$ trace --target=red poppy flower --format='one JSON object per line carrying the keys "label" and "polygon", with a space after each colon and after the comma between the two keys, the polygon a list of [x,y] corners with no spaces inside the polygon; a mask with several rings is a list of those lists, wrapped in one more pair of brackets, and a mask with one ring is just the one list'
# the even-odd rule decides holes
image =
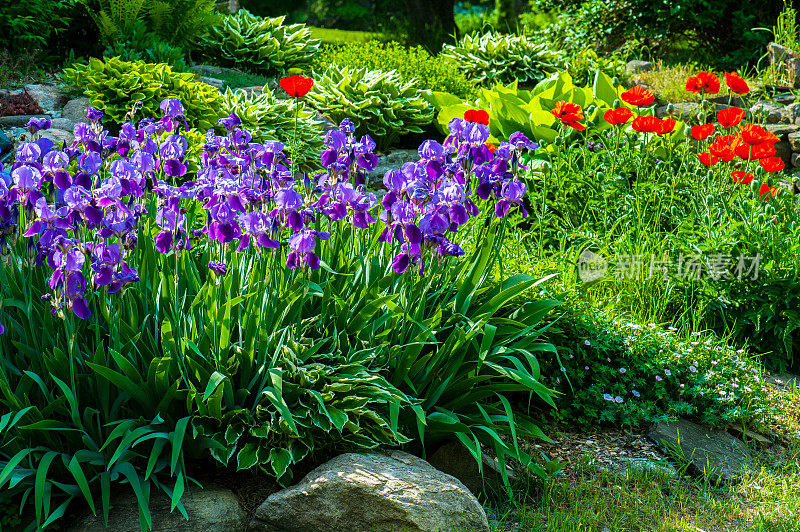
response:
{"label": "red poppy flower", "polygon": [[661,120],[656,117],[650,116],[645,116],[639,115],[633,121],[632,126],[635,131],[642,133],[655,133],[659,131],[661,126]]}
{"label": "red poppy flower", "polygon": [[641,86],[635,86],[621,94],[621,99],[627,103],[640,107],[645,107],[651,105],[654,101],[655,97],[653,92]]}
{"label": "red poppy flower", "polygon": [[485,110],[471,109],[464,112],[464,119],[469,122],[473,122],[482,124],[487,125],[489,124],[489,114]]}
{"label": "red poppy flower", "polygon": [[742,170],[732,171],[732,175],[734,182],[745,184],[748,184],[752,182],[754,178],[754,174],[749,172],[745,173],[746,172]]}
{"label": "red poppy flower", "polygon": [[622,107],[617,109],[611,109],[607,110],[604,114],[604,118],[606,122],[613,126],[620,124],[624,124],[628,122],[633,116],[633,112],[627,108]]}
{"label": "red poppy flower", "polygon": [[289,77],[282,79],[279,84],[290,97],[296,98],[300,98],[306,95],[310,90],[314,84],[313,78],[307,78],[300,75],[293,75]]}
{"label": "red poppy flower", "polygon": [[774,135],[761,126],[747,122],[742,128],[740,132],[741,138],[743,141],[749,144],[756,144],[764,142],[778,142],[779,138]]}
{"label": "red poppy flower", "polygon": [[735,155],[734,147],[731,143],[735,139],[731,136],[718,136],[714,142],[708,146],[708,151],[726,162],[732,160]]}
{"label": "red poppy flower", "polygon": [[686,85],[686,90],[695,93],[703,92],[707,94],[718,94],[720,87],[720,82],[717,76],[705,71],[703,71],[694,76],[688,77]]}
{"label": "red poppy flower", "polygon": [[713,155],[708,152],[702,152],[696,155],[702,164],[706,166],[710,166],[716,164],[719,159],[717,156]]}
{"label": "red poppy flower", "polygon": [[486,142],[486,144],[485,144],[488,150],[492,153],[494,153],[496,148],[494,144],[490,142]]}
{"label": "red poppy flower", "polygon": [[[777,195],[781,191],[776,187],[770,187],[768,183],[762,183],[759,189],[759,197],[763,197],[769,193],[773,197]],[[765,199],[770,198],[767,195]]]}
{"label": "red poppy flower", "polygon": [[715,130],[714,124],[703,124],[691,127],[691,134],[694,139],[700,141],[704,140],[713,134]]}
{"label": "red poppy flower", "polygon": [[579,131],[585,130],[587,128],[578,122],[584,118],[583,109],[577,104],[562,100],[556,103],[556,107],[550,112],[565,124]]}
{"label": "red poppy flower", "polygon": [[744,79],[735,72],[725,73],[724,77],[726,84],[732,93],[743,95],[748,94],[750,90],[748,85]]}
{"label": "red poppy flower", "polygon": [[743,109],[736,107],[729,107],[719,111],[717,114],[717,118],[722,127],[732,127],[738,125],[745,116],[745,112]]}
{"label": "red poppy flower", "polygon": [[660,135],[664,135],[672,132],[676,125],[676,120],[671,118],[666,118],[661,120],[660,120],[657,132]]}
{"label": "red poppy flower", "polygon": [[777,172],[785,168],[785,164],[782,159],[773,156],[761,159],[760,162],[761,166],[768,172]]}

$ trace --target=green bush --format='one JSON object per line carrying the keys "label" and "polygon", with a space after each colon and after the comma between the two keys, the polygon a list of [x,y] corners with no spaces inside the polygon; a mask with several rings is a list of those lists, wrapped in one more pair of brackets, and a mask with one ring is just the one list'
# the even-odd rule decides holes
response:
{"label": "green bush", "polygon": [[363,43],[354,43],[338,46],[325,46],[315,61],[314,66],[315,71],[323,71],[332,63],[352,68],[385,71],[395,70],[404,82],[414,82],[419,89],[446,92],[463,99],[474,97],[478,93],[475,85],[467,79],[452,60],[443,56],[432,56],[422,47],[407,48],[395,42],[383,43],[374,40]]}
{"label": "green bush", "polygon": [[315,55],[319,50],[322,42],[312,38],[310,29],[303,24],[283,25],[285,17],[267,18],[255,16],[244,10],[240,10],[237,14],[225,16],[220,23],[213,26],[199,39],[198,44],[208,57],[226,64],[236,65],[240,64],[262,72],[281,74],[292,68],[307,69],[311,67]]}
{"label": "green bush", "polygon": [[763,379],[757,363],[745,353],[706,333],[682,336],[672,330],[665,330],[655,324],[641,325],[613,317],[585,304],[567,306],[564,313],[551,329],[548,338],[558,348],[559,358],[549,357],[542,364],[548,368],[548,385],[563,393],[559,417],[588,426],[594,426],[599,422],[636,426],[677,417],[692,417],[703,423],[722,425],[750,420],[768,408],[768,399],[763,388]]}
{"label": "green bush", "polygon": [[[314,113],[312,109],[302,106],[296,112],[294,100],[276,98],[266,86],[262,95],[249,94],[241,89],[233,91],[229,89],[223,94],[222,103],[223,114],[227,116],[233,111],[241,120],[243,127],[252,133],[255,142],[262,142],[266,140],[278,140],[288,147],[294,162],[300,164],[302,169],[315,169],[319,167],[323,137],[320,129],[313,121]],[[297,147],[292,146],[292,141],[296,133],[297,139]],[[295,131],[295,115],[298,119],[297,127]]]}
{"label": "green bush", "polygon": [[75,13],[78,0],[22,0],[0,3],[0,48],[12,51],[18,51],[40,49],[47,49],[56,37],[67,30]]}
{"label": "green bush", "polygon": [[138,20],[125,37],[120,36],[114,43],[106,48],[103,53],[105,58],[118,57],[125,61],[144,61],[150,63],[167,63],[174,71],[181,72],[188,70],[185,60],[185,53],[182,48],[170,44],[160,39],[154,34],[149,32],[144,22]]}
{"label": "green bush", "polygon": [[383,150],[398,140],[400,135],[408,133],[421,133],[423,127],[433,122],[434,109],[413,84],[402,81],[398,73],[350,68],[333,64],[323,72],[316,75],[315,83],[307,97],[309,102],[324,115],[337,123],[348,117],[355,125],[359,135],[369,134]]}
{"label": "green bush", "polygon": [[127,62],[117,58],[110,58],[103,61],[92,58],[88,64],[79,64],[64,70],[63,77],[64,81],[73,87],[84,90],[84,94],[91,99],[92,105],[104,112],[107,118],[120,124],[136,103],[142,105],[135,116],[153,118],[162,116],[158,106],[163,99],[174,98],[181,100],[186,111],[186,118],[190,126],[205,130],[216,126],[221,113],[222,98],[218,91],[209,85],[193,81],[195,75],[188,73],[175,73],[167,64],[151,64],[140,61]]}
{"label": "green bush", "polygon": [[441,55],[453,59],[460,71],[464,72],[467,77],[477,83],[489,86],[497,82],[504,83],[511,83],[515,80],[523,84],[535,84],[557,69],[557,58],[545,45],[536,43],[526,36],[507,35],[494,32],[490,32],[480,35],[466,35],[455,45],[447,44],[443,46]]}

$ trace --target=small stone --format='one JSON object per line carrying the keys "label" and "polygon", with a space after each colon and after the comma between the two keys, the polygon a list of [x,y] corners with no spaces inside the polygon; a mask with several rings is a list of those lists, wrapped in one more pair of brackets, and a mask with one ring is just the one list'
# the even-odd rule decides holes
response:
{"label": "small stone", "polygon": [[323,135],[327,134],[328,131],[336,130],[338,129],[338,125],[320,113],[316,112],[311,120],[315,125],[321,129]]}
{"label": "small stone", "polygon": [[65,104],[61,112],[61,118],[67,119],[73,121],[74,123],[81,122],[85,122],[87,119],[88,108],[91,104],[91,100],[87,97],[82,97],[80,98],[72,99]]}
{"label": "small stone", "polygon": [[46,115],[17,115],[15,116],[4,116],[0,117],[0,128],[24,127],[27,122],[32,118],[50,118]]}
{"label": "small stone", "polygon": [[195,65],[189,68],[189,71],[195,74],[203,76],[217,76],[222,75],[226,68],[210,65],[201,64],[199,65]]}
{"label": "small stone", "polygon": [[791,103],[785,106],[785,114],[791,124],[800,125],[800,103]]}
{"label": "small stone", "polygon": [[651,428],[648,437],[667,454],[677,452],[680,459],[688,460],[691,472],[701,475],[706,475],[713,481],[719,479],[726,482],[738,479],[742,468],[752,466],[753,461],[747,446],[740,440],[725,431],[699,425],[685,419],[679,419],[678,421],[666,423],[657,423]]}
{"label": "small stone", "polygon": [[640,60],[630,60],[626,65],[626,72],[631,73],[648,72],[654,70],[654,65],[652,62]]}
{"label": "small stone", "polygon": [[63,142],[68,146],[69,146],[74,142],[75,138],[73,132],[55,128],[51,128],[44,131],[39,132],[41,138],[47,138],[54,142],[54,144],[59,145]]}
{"label": "small stone", "polygon": [[67,131],[72,131],[77,122],[67,118],[55,118],[51,120],[52,124],[51,128],[59,129]]}
{"label": "small stone", "polygon": [[[170,499],[159,490],[153,489],[150,496],[150,507],[153,532],[236,532],[245,530],[247,516],[233,492],[224,488],[207,484],[203,489],[189,483],[181,500],[190,519],[185,519],[178,509],[170,512]],[[100,530],[112,530],[116,532],[140,532],[139,515],[137,500],[132,490],[129,489],[112,500],[110,509],[108,527],[104,527],[102,513],[98,511],[99,517],[88,513],[66,529],[70,532],[92,532]]]}
{"label": "small stone", "polygon": [[773,96],[773,101],[779,104],[786,105],[791,104],[795,101],[795,97],[790,92],[785,94],[781,94]]}
{"label": "small stone", "polygon": [[418,161],[419,157],[418,150],[408,149],[398,149],[392,151],[384,157],[380,157],[378,166],[367,174],[367,185],[371,187],[383,188],[383,178],[386,172],[391,170],[400,169],[404,163]]}
{"label": "small stone", "polygon": [[774,144],[776,155],[774,156],[781,158],[787,164],[791,161],[792,149],[788,141],[782,141]]}
{"label": "small stone", "polygon": [[800,168],[800,154],[796,153],[792,153],[791,158],[791,165],[796,168]]}
{"label": "small stone", "polygon": [[[800,376],[795,375],[788,373],[783,374],[770,374],[765,377],[765,381],[770,384],[776,385],[782,387],[787,387],[800,386]],[[797,154],[799,158],[800,154]]]}
{"label": "small stone", "polygon": [[263,90],[263,86],[257,85],[259,86],[255,86],[245,87],[239,89],[244,91],[247,93],[248,97],[251,97],[260,95],[264,92]]}
{"label": "small stone", "polygon": [[400,451],[394,451],[386,455],[374,453],[364,454],[351,453],[340,455],[312,471],[299,484],[270,495],[256,511],[248,530],[264,532],[285,531],[355,531],[368,530],[373,532],[453,530],[489,532],[489,524],[484,510],[478,501],[459,480],[436,469],[424,460]]}
{"label": "small stone", "polygon": [[708,98],[708,101],[712,102],[712,103],[724,105],[726,107],[730,106],[734,106],[744,108],[745,106],[744,100],[738,95],[733,94],[731,95],[721,95]]}

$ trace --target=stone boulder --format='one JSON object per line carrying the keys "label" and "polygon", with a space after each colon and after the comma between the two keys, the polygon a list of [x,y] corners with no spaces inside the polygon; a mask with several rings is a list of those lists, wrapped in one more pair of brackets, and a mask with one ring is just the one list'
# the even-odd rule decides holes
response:
{"label": "stone boulder", "polygon": [[785,106],[769,101],[758,101],[751,107],[750,112],[757,118],[763,118],[767,124],[789,124],[791,121],[790,115]]}
{"label": "stone boulder", "polygon": [[54,115],[57,111],[61,110],[70,98],[57,87],[53,85],[41,84],[29,84],[24,86],[24,90],[32,97],[36,100],[39,105],[46,114]]}
{"label": "stone boulder", "polygon": [[726,482],[738,479],[742,468],[752,466],[753,459],[746,445],[728,432],[703,426],[684,419],[672,422],[654,424],[647,436],[666,454],[676,453],[689,462],[689,471],[695,474],[706,475],[713,482],[719,479]]}
{"label": "stone boulder", "polygon": [[88,108],[91,104],[91,100],[85,96],[80,98],[72,99],[65,104],[61,112],[61,118],[69,120],[75,123],[82,122],[86,122],[87,120],[86,116],[88,111]]}
{"label": "stone boulder", "polygon": [[377,167],[367,174],[367,185],[370,187],[384,188],[383,181],[384,174],[389,170],[400,169],[404,163],[418,161],[419,157],[418,150],[414,149],[396,149],[386,155],[379,158],[379,162]]}
{"label": "stone boulder", "polygon": [[[439,470],[455,477],[459,480],[477,497],[484,496],[488,499],[493,499],[502,494],[504,489],[502,479],[500,465],[497,459],[482,452],[482,474],[478,469],[478,463],[466,448],[458,440],[443,445],[432,454],[429,459],[430,464]],[[506,473],[510,480],[516,480],[516,474],[507,466]]]}
{"label": "stone boulder", "polygon": [[386,455],[373,453],[367,454],[350,453],[341,455],[310,472],[299,484],[270,495],[256,511],[248,530],[259,531],[362,531],[380,532],[439,531],[488,531],[489,527],[486,515],[479,502],[459,480],[436,469],[424,460],[400,451],[394,451]]}
{"label": "stone boulder", "polygon": [[29,120],[33,118],[49,118],[49,116],[41,114],[42,115],[20,115],[4,116],[0,116],[0,128],[7,129],[18,127],[24,127]]}
{"label": "stone boulder", "polygon": [[6,154],[12,151],[14,146],[12,141],[7,134],[0,130],[0,160]]}
{"label": "stone boulder", "polygon": [[655,110],[656,117],[663,118],[670,116],[677,120],[682,120],[688,122],[696,122],[702,114],[702,110],[699,104],[694,102],[682,102],[678,103],[672,104],[672,112],[669,111],[669,105],[658,106]]}
{"label": "stone boulder", "polygon": [[652,62],[640,60],[632,60],[627,62],[626,67],[626,72],[631,73],[648,72],[654,70],[654,65]]}
{"label": "stone boulder", "polygon": [[[247,516],[233,492],[227,489],[215,486],[200,488],[192,483],[181,498],[190,519],[186,520],[177,508],[172,512],[170,501],[161,491],[152,491],[150,499],[150,509],[152,517],[152,532],[230,532],[245,531]],[[98,507],[99,517],[90,514],[83,516],[66,529],[70,532],[93,532],[107,530],[117,532],[139,532],[140,528],[137,500],[131,489],[112,500],[107,528],[103,523],[102,513]]]}

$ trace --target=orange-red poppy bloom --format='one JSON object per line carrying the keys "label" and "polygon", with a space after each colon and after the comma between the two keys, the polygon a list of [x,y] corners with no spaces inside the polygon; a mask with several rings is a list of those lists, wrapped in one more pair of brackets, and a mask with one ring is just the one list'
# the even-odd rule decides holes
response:
{"label": "orange-red poppy bloom", "polygon": [[696,155],[700,162],[704,165],[709,166],[713,165],[717,163],[719,159],[718,157],[708,152],[702,152]]}
{"label": "orange-red poppy bloom", "polygon": [[691,127],[691,134],[694,139],[700,141],[704,140],[713,134],[715,130],[714,124],[703,124]]}
{"label": "orange-red poppy bloom", "polygon": [[654,101],[655,97],[654,93],[650,90],[640,86],[635,86],[621,94],[621,99],[627,103],[640,107],[645,107],[651,105]]}
{"label": "orange-red poppy bloom", "polygon": [[620,124],[624,124],[628,122],[633,116],[633,112],[627,108],[622,107],[617,109],[611,109],[607,110],[604,114],[604,118],[606,122],[613,126]]}
{"label": "orange-red poppy bloom", "polygon": [[280,85],[289,96],[295,98],[299,98],[305,96],[310,90],[313,87],[314,83],[313,79],[309,77],[307,78],[300,75],[294,75],[280,80]]}
{"label": "orange-red poppy bloom", "polygon": [[770,142],[763,142],[758,144],[750,145],[743,142],[736,143],[735,150],[736,155],[742,159],[747,160],[758,160],[774,156],[776,152],[775,153],[774,143]]}
{"label": "orange-red poppy bloom", "polygon": [[726,128],[738,125],[745,116],[745,112],[743,109],[736,107],[728,107],[717,112],[717,118],[721,126]]}
{"label": "orange-red poppy bloom", "polygon": [[653,116],[645,116],[639,115],[633,121],[632,126],[635,131],[642,133],[656,133],[660,131],[661,124],[661,120]]}
{"label": "orange-red poppy bloom", "polygon": [[688,77],[686,85],[686,90],[690,92],[697,93],[703,92],[707,94],[718,94],[720,87],[720,82],[717,76],[705,71],[703,71],[694,76]]}
{"label": "orange-red poppy bloom", "polygon": [[785,168],[785,164],[782,159],[773,156],[761,159],[760,162],[761,166],[768,172],[777,172]]}
{"label": "orange-red poppy bloom", "polygon": [[488,150],[492,153],[494,153],[496,148],[494,144],[490,142],[486,142],[486,144],[485,144]]}
{"label": "orange-red poppy bloom", "polygon": [[767,200],[770,196],[767,195],[769,193],[773,197],[777,195],[781,191],[776,187],[770,187],[768,183],[762,183],[759,189],[759,197],[764,197],[765,195]]}
{"label": "orange-red poppy bloom", "polygon": [[464,119],[469,122],[473,122],[482,124],[487,125],[489,124],[489,115],[487,111],[475,109],[471,109],[464,112]]}
{"label": "orange-red poppy bloom", "polygon": [[555,108],[550,112],[565,124],[579,131],[585,130],[587,128],[578,122],[584,118],[583,109],[577,104],[562,100],[557,102]]}
{"label": "orange-red poppy bloom", "polygon": [[725,73],[724,77],[726,84],[732,93],[743,95],[748,94],[750,90],[748,85],[744,79],[735,72]]}
{"label": "orange-red poppy bloom", "polygon": [[732,136],[727,135],[723,136],[718,136],[713,143],[709,145],[708,150],[711,153],[726,162],[732,160],[735,155],[734,147],[731,143],[741,139],[736,139]]}
{"label": "orange-red poppy bloom", "polygon": [[741,139],[748,144],[757,144],[763,142],[778,142],[779,138],[774,135],[761,126],[747,122],[742,128],[740,132]]}
{"label": "orange-red poppy bloom", "polygon": [[741,170],[732,171],[732,175],[734,182],[745,184],[748,184],[752,182],[754,178],[754,174],[749,172],[745,173],[745,171]]}
{"label": "orange-red poppy bloom", "polygon": [[676,125],[677,121],[672,118],[664,118],[666,119],[661,119],[659,125],[657,133],[660,135],[664,135],[672,132]]}

